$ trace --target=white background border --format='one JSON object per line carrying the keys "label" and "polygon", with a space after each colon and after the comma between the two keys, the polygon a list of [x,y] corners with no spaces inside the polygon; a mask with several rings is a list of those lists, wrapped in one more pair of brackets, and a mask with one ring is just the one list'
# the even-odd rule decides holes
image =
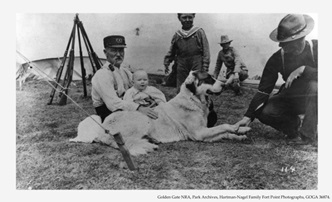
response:
{"label": "white background border", "polygon": [[[126,0],[112,1],[71,1],[67,0],[45,1],[29,0],[31,1],[9,1],[3,7],[1,14],[2,29],[1,38],[2,73],[1,86],[2,90],[1,94],[2,124],[2,129],[1,164],[1,188],[3,201],[76,201],[91,201],[101,200],[106,201],[125,200],[132,200],[157,201],[157,195],[180,195],[203,194],[226,195],[248,194],[252,195],[261,194],[267,195],[272,194],[309,195],[328,194],[332,197],[331,189],[329,185],[331,177],[331,135],[329,117],[331,110],[330,104],[331,92],[329,78],[331,71],[331,65],[329,61],[331,45],[331,32],[330,28],[331,24],[330,5],[326,0],[324,4],[319,1],[297,0],[272,0],[214,1],[209,0],[195,1],[180,0],[150,1],[143,0],[131,1]],[[131,191],[26,191],[16,190],[16,122],[16,101],[14,76],[15,46],[15,13],[83,13],[170,13],[185,12],[208,13],[318,13],[319,22],[314,26],[319,26],[318,36],[319,42],[319,148],[318,152],[319,156],[319,177],[318,190],[300,191],[287,191],[283,190],[273,191],[259,191],[253,190],[247,191],[231,190],[178,190],[156,191],[152,190],[146,191],[139,190]]]}

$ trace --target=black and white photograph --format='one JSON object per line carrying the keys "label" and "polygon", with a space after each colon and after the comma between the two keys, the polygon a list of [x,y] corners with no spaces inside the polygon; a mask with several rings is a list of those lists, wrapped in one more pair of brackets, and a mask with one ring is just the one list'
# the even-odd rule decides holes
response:
{"label": "black and white photograph", "polygon": [[[12,59],[8,63],[11,73],[8,83],[13,83],[14,72],[16,81],[10,93],[14,112],[10,135],[13,157],[8,164],[12,164],[12,190],[18,200],[46,201],[45,192],[50,194],[52,200],[93,200],[95,195],[102,200],[205,200],[257,201],[264,200],[317,200],[330,201],[332,196],[327,184],[330,175],[329,116],[328,95],[330,91],[329,87],[328,68],[323,59],[329,52],[324,47],[328,46],[324,36],[329,35],[329,30],[320,29],[329,25],[321,4],[310,7],[313,1],[295,1],[287,9],[287,1],[265,1],[239,2],[213,1],[191,2],[190,4],[208,4],[203,7],[176,1],[153,3],[149,1],[120,3],[109,1],[99,5],[106,8],[96,9],[84,1],[85,8],[75,10],[75,3],[70,9],[58,7],[54,10],[44,5],[40,8],[28,10],[14,8],[11,15],[15,20],[14,34],[15,48],[11,54],[16,63],[15,71]],[[44,194],[34,198],[30,195]],[[62,191],[71,191],[61,196]]]}

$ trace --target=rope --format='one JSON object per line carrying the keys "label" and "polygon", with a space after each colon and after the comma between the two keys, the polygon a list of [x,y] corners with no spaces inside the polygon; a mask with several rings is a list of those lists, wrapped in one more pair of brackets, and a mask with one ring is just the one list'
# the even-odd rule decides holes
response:
{"label": "rope", "polygon": [[[52,78],[45,73],[35,65],[32,65],[30,60],[28,59],[22,54],[18,51],[16,50],[17,53],[28,63],[29,63],[30,67],[36,68],[38,70],[37,72],[54,90],[60,93],[62,91],[60,91],[46,79],[40,73],[40,72],[47,76],[49,78],[59,86],[63,89],[62,90],[66,89],[57,82]],[[91,116],[87,111],[83,109],[80,105],[67,95],[64,92],[63,95],[64,95],[69,99],[80,109],[87,115],[105,131],[105,133],[109,134],[109,130],[105,129],[102,125],[93,118]]]}
{"label": "rope", "polygon": [[[56,82],[56,80],[55,80],[49,76],[36,66],[32,65],[30,60],[28,59],[18,51],[15,51],[27,62],[27,64],[28,62],[30,67],[35,68],[39,71],[41,71],[39,72],[37,72],[40,76],[41,74],[39,73],[41,72],[42,73],[47,77],[54,82],[59,86],[63,89],[61,90],[63,90],[67,89],[60,84],[61,83]],[[41,77],[44,79],[46,79],[43,76]],[[53,86],[51,83],[50,85],[53,87]],[[49,81],[47,80],[46,80],[47,82]],[[55,90],[57,91],[56,88]]]}

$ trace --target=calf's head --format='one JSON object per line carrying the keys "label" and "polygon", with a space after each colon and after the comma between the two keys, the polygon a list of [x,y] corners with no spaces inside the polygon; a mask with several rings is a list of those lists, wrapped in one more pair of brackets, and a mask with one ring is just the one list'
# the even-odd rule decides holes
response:
{"label": "calf's head", "polygon": [[204,71],[191,71],[186,79],[184,83],[185,87],[195,95],[198,96],[202,96],[214,94],[220,94],[224,85],[224,83],[218,80],[214,79],[211,75]]}

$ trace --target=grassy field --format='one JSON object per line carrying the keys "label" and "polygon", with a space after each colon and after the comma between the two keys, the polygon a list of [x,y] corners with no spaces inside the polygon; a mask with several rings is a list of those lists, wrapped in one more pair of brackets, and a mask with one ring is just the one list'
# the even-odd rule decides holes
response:
{"label": "grassy field", "polygon": [[[72,143],[68,139],[76,137],[78,123],[88,116],[69,100],[65,106],[58,106],[56,98],[53,105],[47,105],[51,88],[46,82],[32,81],[25,83],[23,91],[16,90],[16,188],[20,190],[36,189],[41,190],[78,190],[82,189],[105,190],[153,190],[182,189],[217,190],[263,189],[270,190],[316,190],[318,182],[318,155],[317,148],[310,146],[291,146],[287,145],[281,133],[255,120],[251,125],[252,129],[248,134],[250,141],[238,142],[227,140],[214,143],[209,143],[186,141],[164,144],[155,152],[133,158],[139,169],[135,171],[131,171],[127,168],[120,152],[110,147],[98,144]],[[213,97],[215,108],[219,117],[217,124],[226,123],[232,124],[240,120],[256,90],[247,88],[241,96],[234,96],[232,92],[226,91],[220,95]],[[82,84],[78,83],[71,87],[69,94],[84,110],[91,114],[95,113],[92,104],[91,97],[83,98]],[[173,88],[165,87],[154,84],[164,92],[167,98],[174,96],[175,92]]]}

